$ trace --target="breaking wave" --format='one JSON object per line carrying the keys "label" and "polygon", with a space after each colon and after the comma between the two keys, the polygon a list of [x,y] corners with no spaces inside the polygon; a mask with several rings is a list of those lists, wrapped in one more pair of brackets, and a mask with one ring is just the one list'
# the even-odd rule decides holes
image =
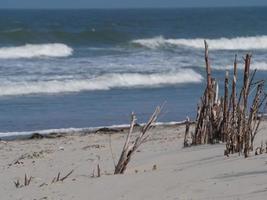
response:
{"label": "breaking wave", "polygon": [[146,74],[134,73],[112,74],[107,74],[90,79],[82,80],[63,80],[45,81],[6,83],[0,85],[0,96],[13,95],[21,95],[41,93],[50,93],[73,92],[77,92],[86,90],[90,91],[99,90],[108,90],[114,88],[124,88],[147,87],[159,87],[163,85],[172,85],[186,83],[194,83],[201,82],[203,78],[201,75],[190,69],[186,69],[173,73],[164,73]]}
{"label": "breaking wave", "polygon": [[[207,41],[209,45],[209,49],[214,50],[241,50],[262,49],[267,49],[267,36],[257,36],[253,37],[243,37],[229,38],[207,39]],[[187,39],[167,39],[161,36],[158,37],[157,37],[146,39],[141,39],[133,40],[132,43],[137,44],[141,46],[153,49],[164,47],[181,46],[183,46],[193,48],[199,48],[203,49],[204,45],[203,40],[204,42],[205,38]]]}
{"label": "breaking wave", "polygon": [[251,68],[251,69],[255,69],[265,71],[267,71],[267,63],[265,62],[255,62],[253,63],[252,61]]}
{"label": "breaking wave", "polygon": [[[255,69],[259,71],[267,71],[267,63],[265,62],[252,62],[250,68],[251,70],[255,70]],[[233,64],[231,65],[228,64],[228,65],[221,64],[221,65],[216,64],[212,66],[213,69],[220,70],[224,70],[228,69],[229,70],[233,69]],[[238,66],[237,64],[238,69],[242,69],[244,68],[244,64],[239,63]]]}
{"label": "breaking wave", "polygon": [[72,55],[73,49],[70,47],[64,44],[58,43],[51,43],[49,44],[27,44],[23,46],[11,47],[4,47],[0,48],[0,59],[13,59],[24,58],[45,57],[67,57],[71,55]]}

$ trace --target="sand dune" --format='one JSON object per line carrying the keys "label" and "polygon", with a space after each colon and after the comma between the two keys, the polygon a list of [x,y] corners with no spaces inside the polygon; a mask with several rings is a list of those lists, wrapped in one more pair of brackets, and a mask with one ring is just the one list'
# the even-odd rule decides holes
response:
{"label": "sand dune", "polygon": [[[72,135],[50,139],[46,138],[42,139],[0,142],[0,189],[1,199],[8,200],[21,199],[54,199],[59,200],[80,199],[147,199],[159,200],[168,199],[243,199],[265,199],[267,194],[267,167],[267,153],[257,156],[253,154],[247,159],[241,156],[235,155],[228,157],[223,156],[224,144],[197,146],[183,149],[183,139],[184,127],[175,125],[160,125],[153,129],[152,137],[140,149],[134,156],[124,175],[113,175],[114,166],[110,149],[110,140],[116,162],[124,142],[126,130],[112,134],[104,133],[81,135]],[[256,146],[266,139],[267,122],[263,122],[261,131],[256,139]],[[19,180],[23,185],[25,173],[33,177],[29,186],[16,188],[13,181]],[[60,172],[63,177],[73,168],[74,172],[62,182],[51,183],[52,179]],[[101,178],[91,177],[98,163],[101,170]]]}

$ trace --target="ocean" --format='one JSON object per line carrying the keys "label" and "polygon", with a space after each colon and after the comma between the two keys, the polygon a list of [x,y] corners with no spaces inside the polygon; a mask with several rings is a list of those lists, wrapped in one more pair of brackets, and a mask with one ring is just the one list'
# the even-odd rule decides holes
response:
{"label": "ocean", "polygon": [[267,79],[267,7],[261,8],[205,8],[163,9],[110,9],[99,10],[95,9],[83,10],[1,10],[0,15],[0,136],[18,135],[36,131],[52,129],[71,130],[75,128],[98,127],[125,124],[129,123],[130,112],[135,112],[139,123],[145,122],[157,105],[165,104],[163,111],[159,119],[160,122],[183,121],[188,116],[194,120],[196,112],[196,107],[205,85],[204,38],[208,41],[210,49],[210,57],[213,74],[220,83],[222,93],[225,69],[232,69],[235,54],[238,55],[239,79],[242,79],[243,57],[247,53],[252,53],[253,57],[251,67],[258,70],[257,79]]}

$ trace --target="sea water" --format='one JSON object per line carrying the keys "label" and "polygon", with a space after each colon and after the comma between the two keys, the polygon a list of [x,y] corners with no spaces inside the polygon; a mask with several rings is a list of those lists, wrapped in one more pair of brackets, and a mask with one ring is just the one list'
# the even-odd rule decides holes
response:
{"label": "sea water", "polygon": [[0,15],[0,135],[20,134],[37,130],[79,128],[116,125],[129,123],[129,116],[132,111],[136,113],[139,123],[145,122],[156,106],[164,103],[164,108],[158,121],[164,122],[184,120],[187,115],[194,120],[197,104],[205,86],[204,38],[209,43],[209,52],[213,74],[219,82],[222,94],[225,70],[232,70],[235,53],[238,57],[238,79],[242,82],[243,57],[247,53],[253,53],[251,68],[258,70],[257,79],[267,79],[267,8],[262,8],[197,8],[175,9],[71,10],[1,10]]}

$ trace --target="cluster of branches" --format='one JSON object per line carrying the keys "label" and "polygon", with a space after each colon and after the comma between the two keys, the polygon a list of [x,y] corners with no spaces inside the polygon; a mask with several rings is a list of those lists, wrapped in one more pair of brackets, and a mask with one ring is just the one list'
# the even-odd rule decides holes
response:
{"label": "cluster of branches", "polygon": [[136,124],[136,118],[134,114],[132,112],[131,118],[131,122],[129,131],[127,135],[125,143],[121,153],[120,158],[115,168],[114,174],[123,174],[125,171],[130,160],[132,156],[137,150],[140,146],[142,144],[147,140],[149,136],[149,132],[148,132],[156,121],[161,111],[162,107],[157,107],[156,109],[148,121],[143,127],[138,135],[135,140],[131,141],[131,138],[135,124]]}
{"label": "cluster of branches", "polygon": [[[236,88],[237,72],[237,62],[235,57],[234,68],[234,73],[232,83],[232,92],[230,97],[228,100],[228,81],[229,77],[226,74],[225,81],[225,93],[224,98],[230,103],[225,105],[225,109],[226,111],[222,127],[222,132],[225,136],[226,142],[226,147],[225,154],[227,155],[230,153],[244,153],[244,157],[248,157],[250,151],[253,151],[253,145],[255,137],[259,130],[259,126],[262,120],[264,111],[266,106],[266,101],[267,95],[264,91],[264,87],[265,81],[263,80],[258,81],[254,82],[254,78],[257,71],[255,70],[251,75],[250,69],[251,55],[247,54],[245,58],[244,57],[245,64],[243,76],[243,84],[237,100]],[[249,106],[249,100],[250,94],[252,97],[252,102]],[[254,97],[251,95],[254,94]]]}
{"label": "cluster of branches", "polygon": [[[206,88],[198,106],[195,131],[192,137],[192,144],[196,145],[203,144],[212,144],[218,142],[226,142],[226,147],[225,154],[227,155],[238,152],[243,153],[246,158],[249,155],[249,151],[253,151],[253,143],[263,116],[262,112],[265,105],[266,107],[266,101],[267,95],[264,91],[264,80],[254,82],[254,78],[256,73],[256,69],[252,74],[250,71],[251,55],[247,54],[244,59],[245,63],[243,75],[243,82],[239,95],[236,88],[237,78],[237,59],[235,55],[234,67],[234,71],[232,79],[231,91],[229,93],[229,72],[226,71],[224,86],[224,96],[219,99],[219,88],[218,84],[211,74],[211,68],[208,55],[208,45],[205,40],[205,58],[207,79]],[[253,95],[251,106],[249,102],[249,97]]]}
{"label": "cluster of branches", "polygon": [[220,130],[222,119],[223,106],[221,102],[218,97],[219,89],[218,85],[215,79],[211,75],[211,68],[208,56],[208,46],[205,40],[205,55],[206,71],[207,81],[205,90],[200,102],[198,106],[197,113],[195,131],[192,138],[192,144],[195,145],[213,143],[217,141],[224,141],[224,136],[220,134]]}

